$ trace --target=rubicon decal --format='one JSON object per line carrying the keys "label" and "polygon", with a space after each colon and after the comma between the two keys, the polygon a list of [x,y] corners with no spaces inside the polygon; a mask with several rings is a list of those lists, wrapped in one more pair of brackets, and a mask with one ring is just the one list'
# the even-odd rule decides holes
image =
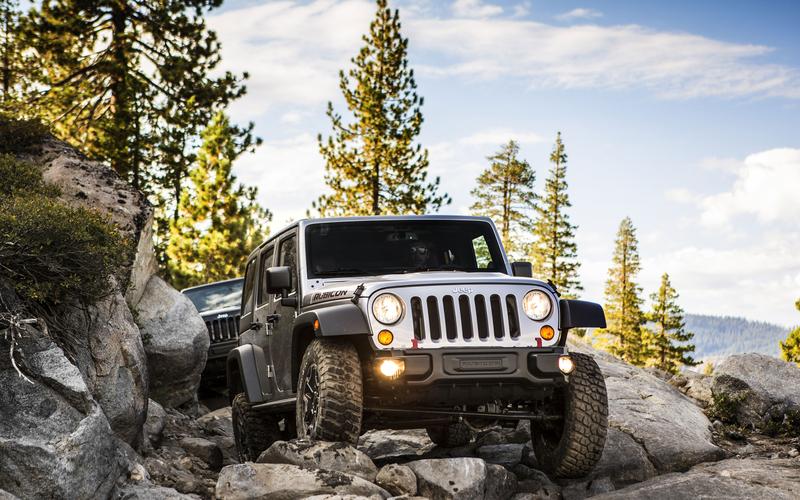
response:
{"label": "rubicon decal", "polygon": [[315,293],[311,299],[312,302],[316,302],[338,298],[348,295],[348,290],[335,290]]}

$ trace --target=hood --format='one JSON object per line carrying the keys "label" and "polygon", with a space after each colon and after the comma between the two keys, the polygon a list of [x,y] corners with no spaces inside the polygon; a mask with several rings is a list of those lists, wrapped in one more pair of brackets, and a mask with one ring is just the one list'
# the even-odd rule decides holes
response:
{"label": "hood", "polygon": [[338,278],[309,280],[310,290],[303,296],[303,305],[307,306],[330,301],[352,299],[360,287],[359,298],[366,298],[383,289],[401,286],[425,286],[479,284],[512,284],[540,286],[549,288],[548,283],[535,279],[510,276],[502,273],[464,272],[451,271],[421,272],[349,278]]}

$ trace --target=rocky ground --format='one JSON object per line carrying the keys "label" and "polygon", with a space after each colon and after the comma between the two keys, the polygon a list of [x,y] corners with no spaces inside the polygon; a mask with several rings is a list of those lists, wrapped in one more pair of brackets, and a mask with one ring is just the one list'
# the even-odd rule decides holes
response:
{"label": "rocky ground", "polygon": [[[209,343],[205,326],[191,302],[156,276],[152,243],[152,211],[141,194],[128,187],[111,169],[90,161],[65,144],[49,138],[31,158],[45,166],[45,178],[61,187],[65,203],[96,208],[108,214],[126,235],[137,241],[137,254],[131,259],[129,285],[93,306],[64,312],[63,323],[81,334],[74,338],[52,336],[47,326],[31,318],[12,336],[0,331],[0,499],[101,498],[128,499],[245,498],[415,498],[447,499],[716,498],[800,499],[800,368],[776,359],[754,354],[734,356],[718,366],[711,377],[688,373],[676,377],[631,366],[577,341],[570,348],[594,355],[604,375],[609,394],[609,430],[602,459],[588,477],[567,481],[549,477],[540,471],[525,424],[513,429],[486,429],[468,446],[450,449],[435,447],[423,430],[367,432],[355,447],[341,443],[277,442],[254,463],[236,464],[229,407],[211,411],[195,398]],[[0,300],[11,309],[18,300],[10,283],[0,282]]]}

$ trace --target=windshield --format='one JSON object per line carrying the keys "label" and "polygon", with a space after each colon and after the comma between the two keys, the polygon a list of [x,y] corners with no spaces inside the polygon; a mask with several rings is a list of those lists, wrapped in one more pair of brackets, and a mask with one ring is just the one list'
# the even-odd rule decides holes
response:
{"label": "windshield", "polygon": [[199,312],[229,308],[239,308],[241,304],[242,288],[242,279],[234,280],[212,284],[205,286],[184,291],[184,293],[192,301]]}
{"label": "windshield", "polygon": [[503,256],[492,226],[483,221],[439,220],[420,220],[406,221],[369,221],[310,224],[306,230],[306,243],[309,278],[344,276],[359,276],[426,271],[505,272]]}

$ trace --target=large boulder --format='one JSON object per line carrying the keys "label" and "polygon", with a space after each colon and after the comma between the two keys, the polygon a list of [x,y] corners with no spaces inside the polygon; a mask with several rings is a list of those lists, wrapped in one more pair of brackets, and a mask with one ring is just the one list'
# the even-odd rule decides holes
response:
{"label": "large boulder", "polygon": [[[690,399],[663,380],[639,368],[629,365],[609,354],[593,348],[580,340],[570,339],[570,346],[573,350],[593,355],[602,370],[608,391],[609,409],[609,426],[631,437],[625,446],[629,448],[635,447],[631,441],[642,448],[644,454],[657,472],[661,473],[685,470],[698,463],[723,459],[725,452],[713,443],[710,422],[701,409]],[[636,475],[649,475],[647,465],[643,463]],[[618,476],[618,481],[625,482],[628,478]],[[613,464],[607,464],[613,470]]]}
{"label": "large boulder", "polygon": [[[70,362],[59,347],[41,333],[29,328],[24,331],[18,343],[16,356],[21,370],[30,378],[31,382],[20,377],[6,355],[0,356],[0,407],[4,410],[0,421],[0,489],[23,498],[103,498],[108,496],[126,466],[126,459],[120,452],[120,442],[115,436],[102,410],[94,400],[77,367]],[[0,335],[0,351],[8,353],[9,345]]]}
{"label": "large boulder", "polygon": [[257,461],[258,463],[289,464],[297,465],[305,468],[322,469],[347,473],[361,478],[371,482],[375,480],[378,471],[376,466],[366,454],[345,443],[302,440],[295,440],[291,441],[277,441],[261,454]]}
{"label": "large boulder", "polygon": [[153,210],[142,192],[134,188],[117,174],[114,170],[99,162],[92,161],[64,142],[48,137],[31,159],[45,166],[44,180],[59,187],[62,193],[61,199],[72,205],[98,210],[107,215],[125,237],[129,238],[136,247],[136,251],[130,265],[130,276],[123,291],[130,305],[138,301],[148,280],[158,269],[152,242],[153,230]]}
{"label": "large boulder", "polygon": [[[761,354],[750,353],[730,356],[715,368],[712,388],[717,412],[725,413],[740,425],[759,430],[780,430],[787,415],[793,415],[800,420],[800,369],[794,364]],[[800,429],[793,430],[800,433]]]}
{"label": "large boulder", "polygon": [[90,391],[105,413],[113,430],[125,441],[134,446],[141,444],[142,428],[147,416],[148,400],[148,373],[145,353],[139,330],[127,305],[121,294],[117,293],[88,308],[86,312],[80,312],[70,316],[71,328],[86,334],[65,339]]}
{"label": "large boulder", "polygon": [[693,500],[699,498],[757,498],[761,500],[784,500],[800,498],[800,459],[730,459],[715,463],[703,464],[696,466],[686,473],[675,473],[659,476],[648,481],[606,494],[593,497],[598,500],[627,499],[634,498],[650,499]]}
{"label": "large boulder", "polygon": [[143,340],[150,377],[151,398],[166,407],[176,407],[195,400],[210,343],[206,326],[192,302],[184,295],[178,292],[157,276],[152,276],[148,282],[141,298],[135,306],[136,318]]}
{"label": "large boulder", "polygon": [[378,486],[356,476],[334,471],[304,469],[296,465],[282,464],[261,464],[248,463],[228,466],[222,469],[216,487],[216,497],[222,500],[231,500],[259,498],[267,498],[277,500],[289,500],[317,495],[357,495],[365,497],[389,498],[390,494]]}

